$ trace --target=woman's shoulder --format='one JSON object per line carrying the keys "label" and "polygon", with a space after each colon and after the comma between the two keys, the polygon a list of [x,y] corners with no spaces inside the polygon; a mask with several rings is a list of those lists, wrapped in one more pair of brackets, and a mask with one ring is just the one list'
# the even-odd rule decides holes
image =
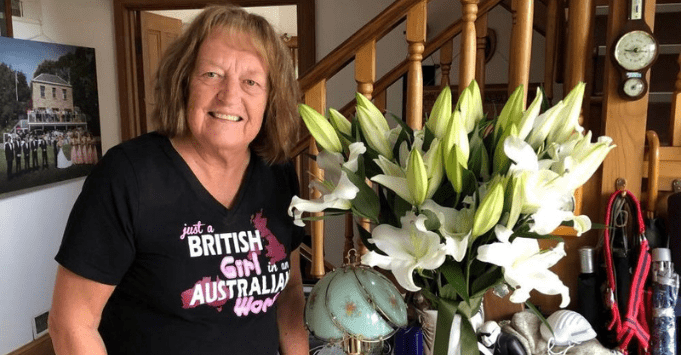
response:
{"label": "woman's shoulder", "polygon": [[164,136],[154,133],[147,133],[142,135],[121,143],[107,150],[102,159],[101,164],[113,164],[118,165],[123,164],[128,165],[132,168],[139,166],[145,167],[160,161],[165,154],[166,149],[166,145],[170,146],[169,140]]}
{"label": "woman's shoulder", "polygon": [[168,138],[155,132],[150,132],[118,144],[106,152],[109,153],[109,151],[122,153],[127,156],[135,159],[133,160],[153,158],[156,155],[164,152],[165,147],[170,146],[170,142]]}

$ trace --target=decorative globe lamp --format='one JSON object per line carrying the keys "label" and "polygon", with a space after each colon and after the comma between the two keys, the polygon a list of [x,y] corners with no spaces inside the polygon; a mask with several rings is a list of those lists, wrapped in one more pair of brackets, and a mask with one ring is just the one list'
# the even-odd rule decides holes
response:
{"label": "decorative globe lamp", "polygon": [[357,262],[347,262],[349,263],[329,273],[316,283],[309,295],[305,309],[305,322],[312,335],[321,340],[330,343],[341,343],[346,354],[367,354],[373,345],[391,337],[399,327],[407,326],[407,306],[398,290],[388,279],[378,272]]}

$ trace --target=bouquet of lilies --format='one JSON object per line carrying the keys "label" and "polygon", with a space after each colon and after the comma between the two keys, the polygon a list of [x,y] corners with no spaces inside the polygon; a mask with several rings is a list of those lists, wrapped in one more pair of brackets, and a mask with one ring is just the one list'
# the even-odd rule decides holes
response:
{"label": "bouquet of lilies", "polygon": [[[600,137],[593,143],[591,132],[584,133],[579,123],[584,87],[582,82],[561,101],[550,108],[541,89],[528,108],[524,109],[523,86],[518,87],[495,119],[485,118],[479,86],[474,80],[462,93],[454,107],[449,87],[440,93],[423,128],[415,131],[398,119],[391,129],[384,115],[363,95],[357,94],[356,116],[349,120],[333,108],[329,109],[327,118],[308,106],[301,104],[298,111],[321,149],[315,161],[325,172],[325,181],[312,181],[311,185],[323,194],[319,199],[309,200],[293,197],[289,210],[298,225],[303,225],[302,212],[325,212],[325,216],[351,211],[356,217],[371,220],[371,232],[359,227],[359,235],[369,250],[362,258],[362,263],[391,271],[398,284],[408,291],[422,293],[438,311],[436,350],[449,338],[449,327],[455,313],[461,315],[461,348],[464,353],[477,353],[476,336],[467,320],[478,312],[484,292],[494,287],[506,287],[512,291],[510,300],[516,303],[527,302],[533,289],[544,294],[562,296],[561,308],[569,304],[569,290],[549,268],[565,256],[564,242],[550,234],[560,225],[573,226],[578,236],[592,227],[588,217],[574,214],[573,192],[590,178],[614,146],[610,137]],[[556,238],[560,242],[549,250],[539,250],[539,238]]]}

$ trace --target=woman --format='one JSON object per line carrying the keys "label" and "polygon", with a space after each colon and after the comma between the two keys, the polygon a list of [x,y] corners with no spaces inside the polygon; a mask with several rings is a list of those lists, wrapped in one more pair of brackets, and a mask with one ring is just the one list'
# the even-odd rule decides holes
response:
{"label": "woman", "polygon": [[68,148],[69,150],[69,144],[64,140],[62,136],[60,136],[58,140],[57,146],[59,147],[59,151],[57,157],[57,168],[67,168],[71,166],[72,165],[72,161],[68,159],[64,152],[65,150],[65,145],[67,150]]}
{"label": "woman", "polygon": [[50,331],[57,354],[260,354],[308,354],[308,339],[302,316],[304,304],[297,249],[304,231],[294,226],[285,209],[298,188],[294,168],[286,163],[298,129],[296,104],[299,94],[289,53],[266,20],[232,6],[215,6],[205,9],[166,52],[159,66],[156,89],[158,132],[145,135],[110,149],[90,174],[70,216],[56,260],[60,263],[50,316]]}

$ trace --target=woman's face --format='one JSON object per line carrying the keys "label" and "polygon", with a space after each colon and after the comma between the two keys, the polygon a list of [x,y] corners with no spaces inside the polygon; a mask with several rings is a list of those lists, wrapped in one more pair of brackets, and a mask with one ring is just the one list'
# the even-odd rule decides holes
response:
{"label": "woman's face", "polygon": [[260,131],[268,97],[268,77],[267,68],[246,34],[239,32],[230,32],[224,28],[215,28],[200,46],[194,70],[191,76],[188,105],[188,126],[193,138],[203,145],[208,145],[213,149],[223,150],[246,149]]}

